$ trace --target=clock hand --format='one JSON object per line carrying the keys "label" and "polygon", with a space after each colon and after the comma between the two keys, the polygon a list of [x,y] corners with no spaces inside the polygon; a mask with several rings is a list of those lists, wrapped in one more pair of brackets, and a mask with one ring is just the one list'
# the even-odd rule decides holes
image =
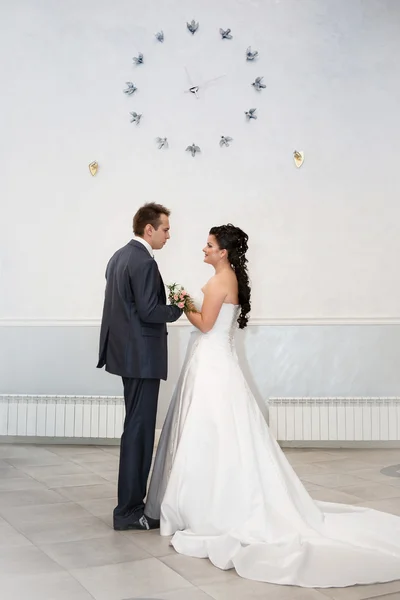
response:
{"label": "clock hand", "polygon": [[223,74],[219,76],[206,81],[202,83],[197,86],[198,88],[202,88],[213,82],[218,80],[226,76],[226,74]]}
{"label": "clock hand", "polygon": [[188,70],[186,66],[185,65],[185,70],[187,77],[189,81],[190,86],[188,90],[185,90],[185,93],[191,93],[195,95],[197,99],[199,98],[198,95],[198,91],[199,87],[195,85],[194,85],[193,81],[190,76]]}
{"label": "clock hand", "polygon": [[184,68],[190,85],[191,86],[195,85],[193,83],[193,82],[192,78],[191,78],[187,68],[186,65]]}
{"label": "clock hand", "polygon": [[185,66],[185,68],[186,72],[188,76],[188,78],[191,84],[191,87],[187,90],[185,90],[185,93],[189,93],[189,92],[195,95],[197,99],[199,98],[198,93],[199,89],[205,87],[213,82],[218,80],[226,76],[226,74],[223,74],[217,77],[211,79],[204,82],[199,85],[194,85],[192,81],[186,68]]}

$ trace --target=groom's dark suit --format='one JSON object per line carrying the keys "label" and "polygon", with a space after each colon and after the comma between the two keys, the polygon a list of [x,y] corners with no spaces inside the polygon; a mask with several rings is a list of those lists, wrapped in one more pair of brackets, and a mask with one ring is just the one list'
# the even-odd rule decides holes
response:
{"label": "groom's dark suit", "polygon": [[166,323],[176,321],[183,312],[175,306],[167,306],[164,285],[156,263],[145,246],[139,241],[131,240],[127,245],[117,251],[109,261],[106,271],[106,289],[101,329],[98,368],[105,366],[107,371],[123,378],[126,413],[121,444],[118,489],[118,504],[114,511],[114,527],[123,528],[137,521],[143,515],[144,501],[153,451],[156,416],[160,379],[167,379],[167,336]]}

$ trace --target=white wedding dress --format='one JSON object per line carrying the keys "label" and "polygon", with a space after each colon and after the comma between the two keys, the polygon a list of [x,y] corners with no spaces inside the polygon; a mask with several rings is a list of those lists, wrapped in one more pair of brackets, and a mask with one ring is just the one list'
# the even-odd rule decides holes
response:
{"label": "white wedding dress", "polygon": [[400,579],[400,517],[365,508],[312,500],[272,435],[240,369],[234,343],[239,306],[224,304],[213,328],[208,334],[193,331],[185,362],[168,413],[158,448],[145,511],[148,516],[158,518],[161,510],[161,536],[173,536],[171,542],[177,552],[194,557],[207,558],[219,569],[235,568],[241,577],[272,583],[310,587],[340,587]]}

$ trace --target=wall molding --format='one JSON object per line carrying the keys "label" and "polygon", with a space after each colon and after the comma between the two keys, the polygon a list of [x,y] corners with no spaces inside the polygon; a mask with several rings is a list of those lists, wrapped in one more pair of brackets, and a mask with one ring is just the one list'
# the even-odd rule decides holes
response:
{"label": "wall molding", "polygon": [[[249,326],[253,327],[268,326],[288,326],[339,325],[400,325],[400,317],[358,317],[348,316],[346,317],[255,317],[250,319]],[[14,318],[5,318],[0,320],[0,327],[100,327],[100,319],[40,319],[30,318],[26,319]],[[174,323],[171,323],[167,326],[172,328],[191,327],[191,325],[187,319],[183,318]]]}

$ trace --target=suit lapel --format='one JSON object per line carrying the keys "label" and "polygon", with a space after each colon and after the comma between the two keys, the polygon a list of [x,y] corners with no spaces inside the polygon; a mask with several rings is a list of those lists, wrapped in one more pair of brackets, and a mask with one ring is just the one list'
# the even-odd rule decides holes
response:
{"label": "suit lapel", "polygon": [[[146,253],[149,257],[155,260],[149,253],[147,249],[144,245],[139,242],[135,240],[130,240],[129,244],[140,250],[141,250]],[[165,286],[157,265],[157,269],[159,274],[160,288],[160,294],[162,299],[165,304],[166,302],[166,297]]]}
{"label": "suit lapel", "polygon": [[165,287],[161,274],[159,273],[161,289],[161,296],[162,298],[164,303],[166,303],[166,296]]}

